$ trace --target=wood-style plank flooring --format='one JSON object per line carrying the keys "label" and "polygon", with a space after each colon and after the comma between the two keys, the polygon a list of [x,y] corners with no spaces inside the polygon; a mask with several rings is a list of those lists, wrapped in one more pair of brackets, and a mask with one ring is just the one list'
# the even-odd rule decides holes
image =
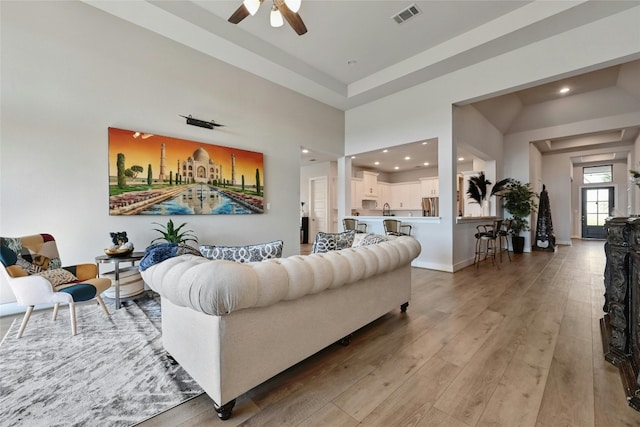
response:
{"label": "wood-style plank flooring", "polygon": [[557,252],[536,252],[514,256],[511,263],[505,258],[499,269],[486,262],[453,274],[413,268],[412,297],[407,314],[395,310],[356,332],[350,346],[333,345],[239,397],[232,418],[224,422],[217,419],[211,399],[203,395],[145,422],[141,426],[329,426],[432,426],[455,427],[492,426],[571,427],[607,427],[640,426],[640,414],[627,405],[617,369],[604,360],[598,321],[602,317],[604,256],[602,241],[575,240],[572,247],[560,246]]}
{"label": "wood-style plank flooring", "polygon": [[640,414],[627,405],[617,368],[604,361],[598,321],[602,317],[604,256],[603,242],[575,240],[572,247],[562,246],[555,252],[536,252],[514,256],[510,264],[506,258],[499,269],[486,262],[453,274],[414,268],[412,298],[406,316],[396,310],[358,331],[349,346],[333,345],[239,397],[232,419],[222,422],[217,419],[211,400],[204,395],[145,422],[142,426],[334,426],[464,426],[603,427],[640,426]]}

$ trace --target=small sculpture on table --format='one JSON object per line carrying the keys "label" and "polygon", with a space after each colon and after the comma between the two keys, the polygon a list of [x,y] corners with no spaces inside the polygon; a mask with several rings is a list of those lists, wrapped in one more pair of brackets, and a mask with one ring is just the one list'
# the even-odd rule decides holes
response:
{"label": "small sculpture on table", "polygon": [[133,253],[134,247],[132,243],[128,241],[127,232],[110,232],[113,244],[109,247],[105,249],[105,253],[109,256],[125,256]]}

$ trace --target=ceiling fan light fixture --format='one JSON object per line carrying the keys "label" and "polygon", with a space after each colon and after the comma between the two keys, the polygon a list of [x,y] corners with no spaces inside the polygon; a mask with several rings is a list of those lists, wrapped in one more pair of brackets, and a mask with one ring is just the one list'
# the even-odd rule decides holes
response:
{"label": "ceiling fan light fixture", "polygon": [[285,3],[288,8],[294,13],[297,13],[299,10],[301,6],[301,0],[285,0]]}
{"label": "ceiling fan light fixture", "polygon": [[259,8],[261,3],[260,0],[243,0],[243,4],[246,8],[250,14],[252,16],[256,14]]}
{"label": "ceiling fan light fixture", "polygon": [[274,3],[271,10],[270,17],[270,23],[272,27],[279,27],[283,26],[284,22],[282,14]]}

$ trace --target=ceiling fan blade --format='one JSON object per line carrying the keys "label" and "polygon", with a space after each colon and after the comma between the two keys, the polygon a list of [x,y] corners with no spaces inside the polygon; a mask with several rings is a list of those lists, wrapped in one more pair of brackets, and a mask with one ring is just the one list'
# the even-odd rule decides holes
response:
{"label": "ceiling fan blade", "polygon": [[299,14],[291,11],[286,5],[284,0],[275,0],[276,5],[283,17],[285,19],[298,35],[302,35],[306,33],[307,29],[302,19]]}
{"label": "ceiling fan blade", "polygon": [[240,22],[245,18],[250,15],[249,11],[248,10],[244,5],[245,4],[241,4],[239,8],[228,18],[228,22],[230,22],[234,24],[238,24]]}

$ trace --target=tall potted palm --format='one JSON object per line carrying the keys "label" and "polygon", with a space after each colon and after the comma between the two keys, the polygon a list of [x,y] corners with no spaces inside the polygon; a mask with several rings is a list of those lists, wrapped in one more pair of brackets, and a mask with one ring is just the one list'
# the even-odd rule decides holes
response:
{"label": "tall potted palm", "polygon": [[514,179],[510,179],[503,194],[504,207],[511,215],[511,221],[512,245],[514,253],[522,253],[524,249],[524,245],[525,237],[520,235],[524,231],[531,230],[527,218],[531,213],[535,212],[537,207],[536,200],[538,196],[531,188],[529,183],[523,183]]}

